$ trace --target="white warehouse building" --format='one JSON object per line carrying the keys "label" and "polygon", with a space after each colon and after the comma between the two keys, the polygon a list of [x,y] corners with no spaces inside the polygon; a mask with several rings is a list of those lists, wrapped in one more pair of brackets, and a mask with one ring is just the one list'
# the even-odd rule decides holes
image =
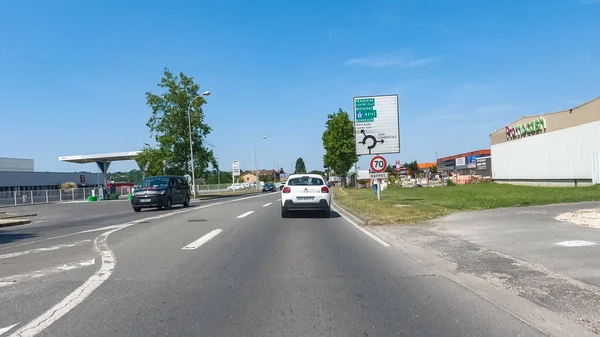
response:
{"label": "white warehouse building", "polygon": [[540,115],[524,117],[491,134],[492,177],[494,181],[501,183],[521,184],[547,186],[576,186],[596,184],[600,183],[600,97],[571,109]]}

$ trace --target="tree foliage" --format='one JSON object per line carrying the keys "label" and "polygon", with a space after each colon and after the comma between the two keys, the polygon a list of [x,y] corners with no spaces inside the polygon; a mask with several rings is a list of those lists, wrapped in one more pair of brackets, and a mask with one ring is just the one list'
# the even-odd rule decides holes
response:
{"label": "tree foliage", "polygon": [[[338,175],[345,177],[351,168],[358,160],[355,150],[354,137],[354,128],[353,123],[349,118],[348,113],[339,108],[338,113],[329,114],[326,124],[326,129],[322,137],[323,145],[325,150],[325,154],[323,158],[324,166],[332,169]],[[345,179],[343,183],[345,186]]]}
{"label": "tree foliage", "polygon": [[434,174],[438,173],[438,170],[437,165],[432,165],[430,168],[430,173]]}
{"label": "tree foliage", "polygon": [[189,77],[182,73],[177,76],[172,74],[166,67],[158,87],[164,92],[157,94],[146,92],[147,105],[151,108],[152,114],[146,125],[157,144],[155,148],[147,145],[137,159],[138,163],[141,167],[147,167],[146,172],[151,175],[162,174],[163,160],[167,161],[167,174],[182,174],[191,173],[191,161],[188,119],[188,113],[190,114],[192,141],[194,155],[195,175],[199,178],[211,162],[215,166],[216,162],[212,150],[207,149],[204,145],[206,136],[210,133],[211,129],[204,121],[202,106],[206,101],[200,94],[200,86],[194,82],[193,77]]}
{"label": "tree foliage", "polygon": [[419,169],[417,161],[410,162],[407,166],[410,172],[410,175],[413,177],[411,178],[416,178],[421,171]]}
{"label": "tree foliage", "polygon": [[302,174],[307,172],[304,160],[300,157],[296,160],[295,169],[295,174]]}

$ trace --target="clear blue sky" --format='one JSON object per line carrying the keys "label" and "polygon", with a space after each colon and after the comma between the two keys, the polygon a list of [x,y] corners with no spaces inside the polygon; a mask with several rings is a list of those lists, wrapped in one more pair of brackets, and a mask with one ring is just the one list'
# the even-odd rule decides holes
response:
{"label": "clear blue sky", "polygon": [[[164,67],[194,77],[203,89],[213,92],[203,110],[213,131],[208,139],[223,167],[229,169],[231,160],[239,159],[243,168],[249,169],[253,141],[264,134],[269,138],[259,143],[258,166],[269,169],[279,153],[278,164],[288,171],[297,157],[303,157],[309,169],[321,169],[323,149],[321,139],[327,114],[341,108],[351,112],[353,95],[399,94],[402,154],[388,156],[388,161],[433,161],[437,149],[439,157],[489,147],[489,134],[524,115],[544,113],[576,106],[600,95],[600,24],[600,0],[413,0],[361,1],[347,0],[317,1],[244,0],[194,1],[4,1],[0,8],[0,156],[34,158],[37,170],[68,171],[85,169],[96,171],[95,165],[62,164],[57,156],[136,150],[151,139],[145,124],[151,112],[145,104],[145,91],[156,91]],[[114,163],[114,171],[135,168],[134,162]]]}

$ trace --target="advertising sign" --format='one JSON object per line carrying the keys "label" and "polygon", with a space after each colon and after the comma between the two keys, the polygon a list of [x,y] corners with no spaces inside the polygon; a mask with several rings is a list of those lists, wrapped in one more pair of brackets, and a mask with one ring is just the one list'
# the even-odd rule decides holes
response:
{"label": "advertising sign", "polygon": [[455,161],[455,165],[456,167],[460,166],[464,166],[466,165],[466,161],[465,157],[460,157],[462,158],[456,158]]}
{"label": "advertising sign", "polygon": [[546,122],[544,118],[540,116],[538,119],[530,122],[528,122],[522,125],[517,125],[513,127],[507,126],[505,128],[506,136],[507,140],[516,138],[539,132],[542,132],[546,130]]}
{"label": "advertising sign", "polygon": [[390,153],[400,153],[399,113],[398,100],[398,95],[382,95],[380,96],[362,96],[353,98],[355,145],[357,155],[383,154]]}
{"label": "advertising sign", "polygon": [[470,168],[476,168],[476,160],[481,156],[479,155],[473,155],[475,156],[471,156],[467,157],[467,167]]}
{"label": "advertising sign", "polygon": [[232,174],[235,178],[235,176],[240,176],[240,165],[239,161],[235,160],[237,161],[232,161]]}

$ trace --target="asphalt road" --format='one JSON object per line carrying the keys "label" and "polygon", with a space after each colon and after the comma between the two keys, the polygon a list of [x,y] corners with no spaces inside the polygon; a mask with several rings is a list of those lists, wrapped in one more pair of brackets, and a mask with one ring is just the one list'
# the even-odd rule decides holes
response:
{"label": "asphalt road", "polygon": [[133,213],[126,202],[69,205],[60,211],[55,204],[44,210],[38,210],[40,222],[20,228],[3,229],[0,235],[0,336],[374,336],[543,336],[541,332],[461,286],[441,276],[393,247],[383,245],[332,211],[332,218],[324,219],[315,214],[281,219],[278,201],[279,193],[202,202],[191,208]]}

